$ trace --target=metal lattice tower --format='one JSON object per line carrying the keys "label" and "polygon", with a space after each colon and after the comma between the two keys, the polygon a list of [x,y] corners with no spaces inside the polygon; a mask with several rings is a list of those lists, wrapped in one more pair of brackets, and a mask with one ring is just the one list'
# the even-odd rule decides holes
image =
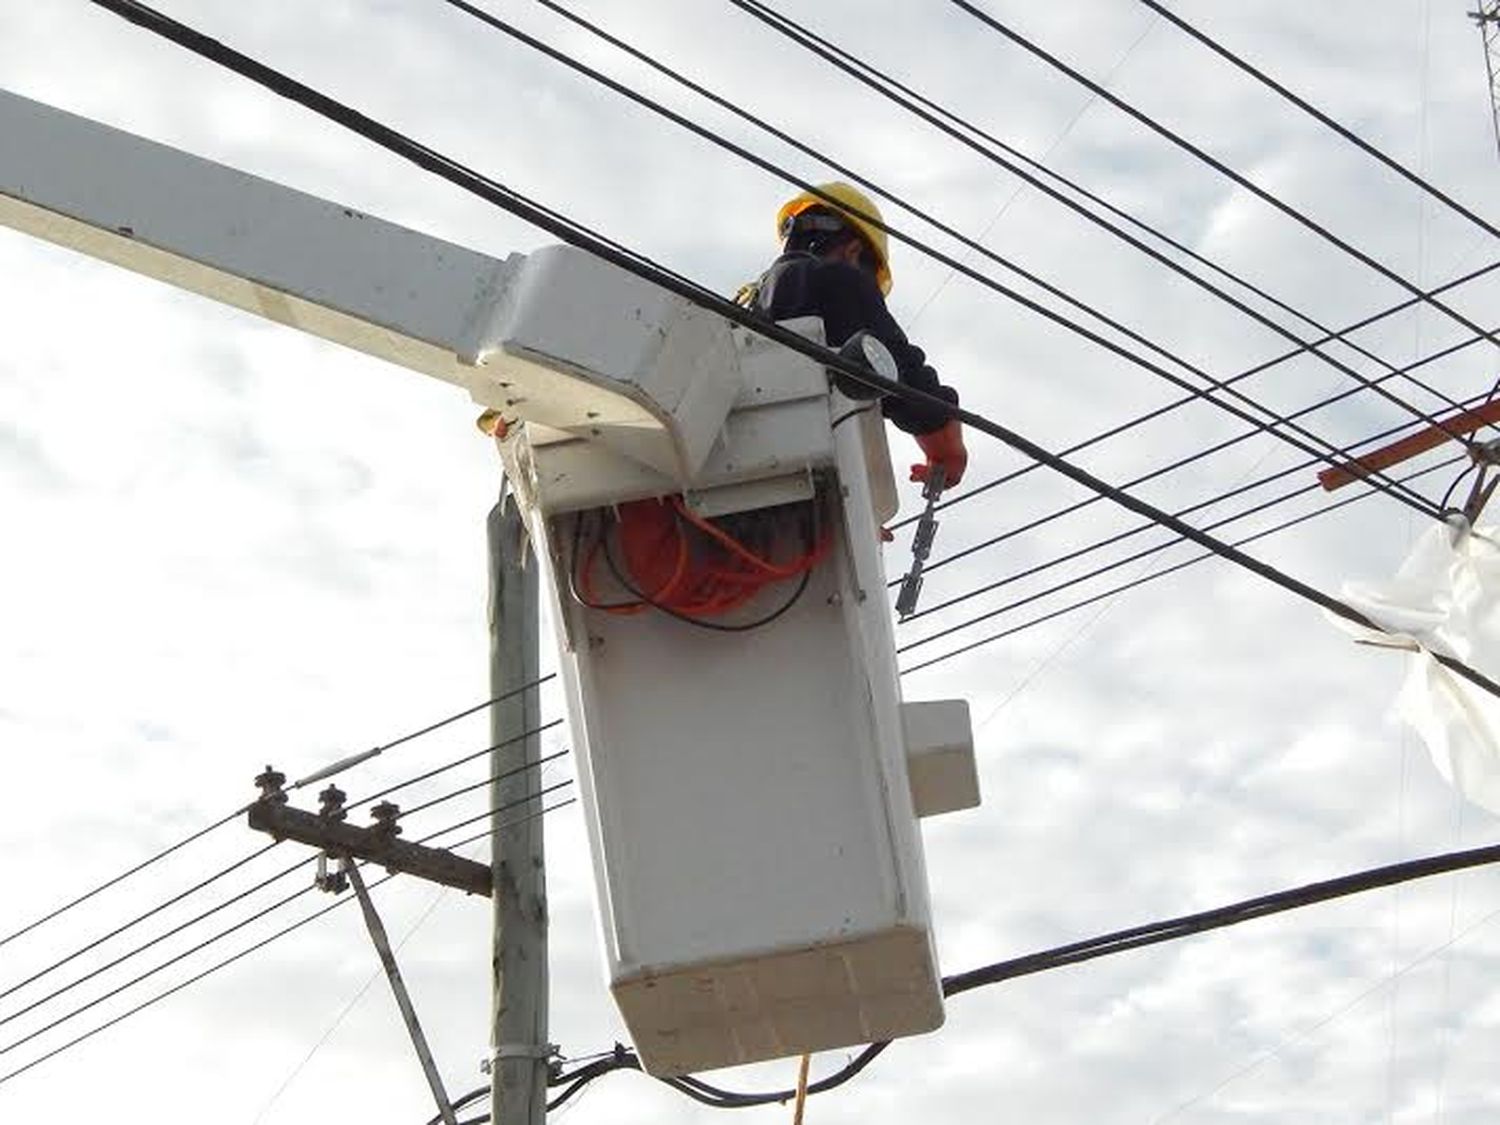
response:
{"label": "metal lattice tower", "polygon": [[1477,10],[1467,13],[1480,29],[1484,45],[1486,67],[1489,85],[1492,116],[1498,149],[1500,149],[1500,81],[1496,78],[1500,69],[1500,60],[1496,60],[1500,52],[1500,0],[1480,0]]}

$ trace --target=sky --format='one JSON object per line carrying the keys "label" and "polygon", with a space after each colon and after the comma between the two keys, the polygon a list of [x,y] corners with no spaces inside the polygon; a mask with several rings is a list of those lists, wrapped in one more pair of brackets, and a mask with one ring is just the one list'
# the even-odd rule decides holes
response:
{"label": "sky", "polygon": [[[0,513],[0,736],[11,794],[0,822],[0,937],[248,801],[267,762],[296,776],[486,699],[484,518],[500,487],[499,464],[455,388],[0,230]],[[1197,564],[911,673],[907,699],[967,698],[974,717],[983,806],[922,824],[944,973],[1380,864],[1493,841],[1493,815],[1458,798],[1389,713],[1404,671],[1399,656],[1355,647],[1307,603],[1223,562]],[[1491,1050],[1500,1017],[1500,874],[1481,868],[986,988],[951,1000],[943,1030],[897,1044],[856,1080],[810,1104],[808,1121],[990,1120],[1203,1123],[1492,1122],[1498,1107]],[[110,1115],[123,1123],[426,1122],[433,1106],[356,912],[342,908],[11,1079],[9,1073],[323,906],[311,892],[195,952],[193,948],[305,886],[307,868],[232,902],[303,855],[283,845],[106,942],[108,932],[255,851],[263,840],[235,824],[0,950],[0,1120]],[[774,256],[773,217],[789,186],[432,0],[160,1],[163,10],[713,287],[730,293]],[[575,10],[1221,380],[1287,351],[1287,341],[723,3],[580,1]],[[784,3],[787,14],[1327,327],[1342,327],[1402,302],[1406,291],[948,3]],[[81,0],[0,0],[0,87],[497,256],[545,246],[549,236]],[[1413,284],[1432,287],[1495,260],[1490,236],[1236,71],[1133,0],[983,1],[986,10]],[[1482,215],[1500,173],[1479,36],[1457,0],[1229,6],[1185,0],[1175,10]],[[1067,448],[1182,395],[1177,387],[907,245],[896,245],[891,309],[966,404],[1052,449]],[[1155,532],[1024,578],[1021,573],[1138,522],[1098,503],[932,571],[926,606],[1016,575],[1006,586],[899,628],[904,669],[1189,557],[1181,546],[1092,579],[1087,572],[1165,538]],[[489,906],[410,879],[375,892],[450,1092],[476,1088],[488,1036]],[[578,1059],[626,1037],[605,988],[579,807],[547,815],[553,1040]],[[1427,518],[1377,494],[1252,544],[1251,552],[1322,590],[1393,573]],[[528,0],[487,8],[810,180],[834,178],[828,167],[699,101]],[[1180,509],[1286,469],[1278,484],[1193,516],[1203,523],[1314,481],[1304,453],[1261,435],[1139,487],[1149,501]],[[1201,402],[1079,453],[1079,464],[1122,484],[1249,428]],[[1078,487],[1036,471],[945,512],[935,555],[975,546],[1085,499]],[[706,1122],[716,1115],[635,1073],[605,1077],[556,1115],[574,1124]],[[1444,312],[1424,308],[1382,320],[1338,357],[1369,378],[1472,336]],[[395,748],[340,780],[357,797],[484,748],[489,730],[479,715]],[[1306,356],[1239,385],[1258,402],[1287,413],[1354,386],[1345,372]],[[1490,390],[1495,358],[1472,346],[1421,369],[1430,390],[1390,383],[1419,412]],[[1338,447],[1415,420],[1402,406],[1363,392],[1301,421]],[[1054,309],[1060,303],[891,204],[890,223]],[[1021,455],[974,435],[969,480],[978,485],[1023,467]],[[1312,492],[1223,529],[1238,538],[1344,498]],[[789,1086],[795,1059],[713,1075],[735,1089]],[[1494,282],[1449,293],[1454,309],[1493,328]],[[411,803],[484,778],[478,761],[403,794]],[[484,811],[478,793],[423,814],[430,831]],[[1269,319],[1306,339],[1310,323],[1271,308]],[[1415,482],[1436,501],[1455,467]],[[898,533],[886,566],[904,570],[910,539]],[[813,1075],[833,1072],[852,1051],[817,1056]],[[742,1112],[749,1123],[790,1117],[777,1106]],[[898,467],[916,446],[893,434]]]}

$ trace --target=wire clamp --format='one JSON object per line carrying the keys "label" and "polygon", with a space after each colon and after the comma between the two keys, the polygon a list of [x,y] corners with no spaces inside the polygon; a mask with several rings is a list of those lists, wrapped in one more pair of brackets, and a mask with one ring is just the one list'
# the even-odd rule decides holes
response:
{"label": "wire clamp", "polygon": [[930,555],[938,527],[935,517],[935,506],[945,486],[945,469],[940,465],[934,465],[922,490],[926,505],[917,525],[912,544],[912,564],[901,584],[896,603],[896,610],[900,620],[905,621],[914,614],[921,591],[925,562]]}
{"label": "wire clamp", "polygon": [[516,1059],[548,1060],[560,1057],[561,1050],[559,1045],[551,1043],[537,1044],[520,1044],[513,1043],[496,1045],[481,1061],[480,1066],[481,1073],[492,1074],[497,1061]]}

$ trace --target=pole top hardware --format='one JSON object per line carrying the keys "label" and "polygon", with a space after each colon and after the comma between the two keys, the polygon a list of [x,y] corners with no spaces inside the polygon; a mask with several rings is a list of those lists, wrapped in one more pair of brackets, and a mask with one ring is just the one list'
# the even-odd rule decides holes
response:
{"label": "pole top hardware", "polygon": [[342,821],[347,818],[347,811],[343,805],[348,795],[335,785],[331,784],[319,793],[319,815],[329,820]]}
{"label": "pole top hardware", "polygon": [[259,800],[265,802],[273,804],[286,804],[287,796],[283,789],[286,779],[286,775],[274,769],[271,765],[267,765],[266,769],[253,780],[261,792]]}
{"label": "pole top hardware", "polygon": [[400,815],[400,807],[390,801],[383,801],[371,808],[370,813],[375,822],[373,827],[376,832],[391,836],[399,836],[402,830],[397,821]]}

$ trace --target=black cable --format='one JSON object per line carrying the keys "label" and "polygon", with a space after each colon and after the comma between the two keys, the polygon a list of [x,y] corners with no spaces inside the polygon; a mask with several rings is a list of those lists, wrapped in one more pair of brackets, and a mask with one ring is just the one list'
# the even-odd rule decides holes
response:
{"label": "black cable", "polygon": [[943,991],[947,997],[1022,976],[1231,926],[1344,897],[1500,862],[1500,845],[1491,845],[1396,863],[1251,898],[1217,908],[1124,929],[1028,955],[999,962],[945,978]]}
{"label": "black cable", "polygon": [[[169,939],[251,896],[311,863],[312,857],[296,862],[249,888],[177,925],[47,994],[18,1010],[0,1018],[0,1027],[31,1012],[98,977]],[[43,977],[132,927],[221,877],[228,874],[270,850],[282,842],[278,840],[271,843],[214,876],[150,910],[123,926],[62,958],[1,994],[2,998]],[[562,754],[558,754],[508,771],[506,775],[513,775],[541,765]],[[157,970],[151,970],[98,999],[107,999],[117,992],[153,975]],[[34,1035],[0,1049],[0,1056],[25,1042]],[[432,801],[409,811],[405,815],[415,813],[440,802]],[[496,812],[527,802],[523,800],[502,805]],[[236,926],[222,932],[209,942],[217,940],[240,927]],[[545,794],[568,783],[541,790]],[[57,1025],[52,1023],[35,1034],[39,1034]],[[472,819],[461,822],[460,827],[473,823]],[[93,1005],[87,1005],[72,1014],[75,1015]],[[452,828],[443,830],[433,835],[442,835]]]}
{"label": "black cable", "polygon": [[[1264,189],[1220,160],[1119,97],[988,13],[966,0],[948,0],[955,6],[1000,35],[1079,84],[1171,143],[1194,157],[1297,223],[1414,296],[1420,296],[1424,303],[1473,332],[1483,332],[1475,322],[1445,303],[1423,293],[1420,288],[1376,259],[1360,250],[1324,226]],[[1500,339],[1492,333],[1483,334],[1500,347]]]}
{"label": "black cable", "polygon": [[[1060,456],[1070,456],[1196,402],[1195,396],[1185,396],[1089,437],[1062,450]],[[1032,463],[938,503],[933,510],[941,511],[1036,471],[1042,466]],[[1416,298],[1408,299],[1369,316],[1341,330],[1339,336],[1362,329],[1419,304]],[[1475,335],[1460,343],[1418,360],[1402,369],[1402,373],[1486,340],[1485,335]],[[1234,383],[1301,355],[1301,350],[1293,350],[1237,374],[1225,382]],[[1433,293],[1445,292],[1500,269],[1500,260],[1433,289]],[[1326,406],[1358,393],[1361,388],[1350,388],[1320,403]],[[915,523],[921,516],[913,515],[889,526],[894,531]],[[1329,336],[1318,342],[1327,342],[1335,337]],[[1393,376],[1381,376],[1382,382]]]}
{"label": "black cable", "polygon": [[578,512],[573,514],[572,550],[567,569],[569,593],[573,600],[586,608],[611,612],[639,609],[647,604],[638,600],[607,603],[593,601],[586,597],[580,588],[579,579],[579,566],[584,557],[582,551],[582,532],[585,512]]}
{"label": "black cable", "polygon": [[[766,322],[729,300],[609,246],[579,225],[536,205],[497,182],[486,179],[356,111],[133,0],[89,0],[214,61],[334,121],[521,218],[706,309],[874,389],[943,414],[993,438],[1129,510],[1156,521],[1285,590],[1362,627],[1384,632],[1372,619],[1327,594],[1188,525],[1160,509],[1113,486],[999,423],[893,380],[888,380],[777,324]],[[1436,659],[1464,678],[1500,698],[1500,685],[1455,658],[1435,654]]]}
{"label": "black cable", "polygon": [[[238,861],[150,908],[121,925],[59,958],[0,992],[0,1001],[43,978],[250,863],[275,847],[281,841],[273,841]],[[174,927],[18,1010],[0,1018],[1,1027],[65,993],[95,978],[228,907],[305,865],[305,861],[299,861],[278,874]],[[476,755],[470,755],[350,805],[363,804],[469,761]],[[471,709],[388,744],[392,746],[414,739],[460,717],[473,714],[477,708]],[[556,720],[539,728],[480,752],[486,754],[500,747],[560,724],[561,720]],[[535,685],[531,684],[502,694],[483,706],[488,706]],[[216,825],[201,831],[199,835],[211,830]],[[438,802],[428,802],[422,809]]]}
{"label": "black cable", "polygon": [[[0,948],[38,928],[222,827],[231,823],[247,812],[250,806],[247,804],[191,834],[0,939]],[[539,685],[553,678],[554,672],[531,683],[495,697],[484,703],[457,713],[374,749],[367,757],[414,740],[505,699],[512,695]],[[0,993],[0,999],[10,993]]]}
{"label": "black cable", "polygon": [[[1500,863],[1500,846],[1493,845],[1393,864],[1245,900],[1222,907],[1116,931],[944,977],[943,994],[949,998],[983,987],[1151,945],[1167,942],[1340,898],[1464,869]],[[702,1103],[725,1109],[747,1108],[786,1101],[796,1096],[794,1088],[748,1094],[724,1089],[695,1078],[663,1080]],[[855,1059],[832,1075],[807,1087],[809,1095],[835,1088],[853,1078],[889,1046],[891,1040],[868,1045]],[[611,1069],[635,1069],[621,1065]]]}
{"label": "black cable", "polygon": [[[490,808],[479,814],[468,818],[421,839],[416,842],[424,843],[440,835],[465,827],[492,816],[498,812],[528,804],[545,796],[574,784],[574,779],[569,778],[541,788],[537,792]],[[454,847],[463,845],[457,843]]]}
{"label": "black cable", "polygon": [[[1298,354],[1309,352],[1357,382],[1368,383],[1365,376],[1321,350],[1321,342],[1306,341],[1277,322],[1046,184],[1001,154],[988,149],[960,130],[965,130],[1013,153],[1015,149],[923,96],[758,0],[729,0],[735,6],[903,108],[1121,240],[1272,331],[1299,345]],[[1317,321],[1222,268],[1213,267],[1326,334],[1327,330]],[[1439,425],[1436,419],[1387,390],[1381,396],[1431,425]],[[1099,199],[1098,203],[1172,246],[1180,244]],[[1392,371],[1390,363],[1349,340],[1341,342]],[[1413,382],[1441,400],[1451,402],[1442,391],[1413,378]],[[960,127],[955,128],[921,107],[925,103]],[[1098,198],[1068,181],[1063,181],[1086,198]],[[909,102],[896,95],[898,90],[914,100]],[[1040,168],[1040,163],[1023,158]],[[1057,173],[1047,173],[1061,180]]]}
{"label": "black cable", "polygon": [[[1098,502],[1100,498],[1096,495],[1027,522],[929,563],[924,567],[924,574],[929,574],[950,564],[1003,543],[1025,532],[1043,526],[1052,521],[1078,512]],[[1189,465],[1257,436],[1259,431],[1246,431],[1192,454],[1185,456],[1125,483],[1122,487],[1130,488]],[[1303,408],[1303,413],[1319,410],[1360,391],[1356,387]],[[1380,432],[1351,447],[1356,449],[1379,442],[1400,432],[1405,426],[1396,426]],[[1307,471],[1318,463],[1315,458],[1261,480],[1262,485],[1291,473]],[[1444,357],[1477,342],[1476,338],[1446,348],[1418,362],[1428,362]],[[1493,394],[1480,394],[1460,404],[1464,410],[1489,400]],[[1212,504],[1246,491],[1242,486],[1227,493],[1222,493],[1203,503]],[[1023,475],[1024,469],[1002,478],[994,484]],[[887,582],[888,589],[900,586],[901,578]],[[1447,509],[1446,496],[1438,510]]]}
{"label": "black cable", "polygon": [[844,412],[833,419],[830,429],[835,430],[841,425],[862,414],[868,413],[876,408],[876,404],[868,404],[868,405],[852,408]]}
{"label": "black cable", "polygon": [[[515,818],[496,828],[470,836],[449,845],[450,850],[463,847],[540,818],[578,802],[578,797],[571,797],[527,814]],[[444,832],[452,830],[446,828]],[[526,802],[513,802],[517,804]]]}
{"label": "black cable", "polygon": [[[1197,563],[1217,557],[1210,551],[1140,577],[1000,632],[987,636],[953,651],[901,670],[900,674],[904,676],[946,661],[973,650],[1113,597],[1151,581],[1168,576]],[[1298,516],[1239,540],[1236,545],[1243,546],[1311,520],[1367,498],[1372,493],[1362,493]],[[1412,474],[1407,479],[1412,479],[1440,471],[1460,462],[1464,458],[1458,457]]]}
{"label": "black cable", "polygon": [[[9,1081],[186,988],[332,911],[351,899],[339,899],[333,903],[220,962],[181,982],[17,1068],[0,1076],[0,1086]],[[372,889],[395,877],[387,876],[369,885]],[[256,916],[263,917],[278,905]]]}
{"label": "black cable", "polygon": [[[351,895],[337,899],[325,907],[215,964],[19,1067],[0,1076],[1,1085],[217,972],[355,899]],[[138,982],[179,962],[231,933],[265,917],[315,888],[309,886],[179,955],[51,1024],[45,1030],[55,1027]],[[513,824],[507,823],[453,846],[460,847],[509,828]],[[435,832],[418,842],[426,842],[470,823],[466,821]],[[371,890],[397,877],[392,873],[369,884]],[[542,815],[564,806],[569,800],[542,810]],[[516,820],[517,824],[538,815],[534,813]],[[0,1050],[1,1055],[20,1042]]]}
{"label": "black cable", "polygon": [[1500,238],[1500,229],[1355,133],[1282,84],[1155,0],[1139,0],[1143,4],[1215,53],[1287,100],[1421,190],[1492,236]]}
{"label": "black cable", "polygon": [[1471,460],[1468,464],[1454,480],[1444,494],[1440,504],[1441,509],[1445,511],[1449,510],[1450,501],[1459,484],[1467,477],[1470,472],[1478,468],[1477,463]]}
{"label": "black cable", "polygon": [[[314,886],[308,885],[259,912],[230,926],[204,941],[86,1002],[69,1012],[7,1044],[0,1048],[0,1055],[4,1055],[73,1019],[173,965],[253,923],[266,915],[287,905],[313,890]],[[310,857],[297,865],[302,866],[313,861]],[[236,902],[253,891],[230,900]]]}
{"label": "black cable", "polygon": [[358,800],[348,802],[349,808],[374,802],[401,790],[430,779],[508,746],[538,735],[561,725],[564,720],[560,718],[543,723],[536,727],[434,768],[416,776],[396,783]]}
{"label": "black cable", "polygon": [[[909,212],[966,247],[1026,279],[1054,297],[1096,319],[1140,345],[1201,378],[1217,391],[1230,389],[1224,381],[1072,295],[885,188],[689,78],[553,0],[533,0],[539,5],[567,20],[708,101],[802,153],[820,161],[867,190]],[[510,25],[463,0],[443,1],[622,94],[624,90],[595,71],[519,32]],[[1231,391],[1236,399],[1270,415],[1275,424],[1286,425],[1288,421],[1241,392]],[[892,230],[875,216],[863,216],[929,256],[932,248]],[[760,163],[762,167],[803,188],[812,186],[770,163]],[[1309,431],[1293,426],[1295,432],[1336,449],[1338,455],[1348,457],[1347,453]],[[673,115],[666,116],[703,137],[710,134]],[[661,112],[656,103],[627,94],[638,103]],[[733,153],[747,159],[747,151],[723,143]],[[1270,424],[1257,423],[1260,429],[1270,432]],[[1346,372],[1357,379],[1364,379],[1350,369]],[[1413,406],[1406,408],[1426,420]]]}
{"label": "black cable", "polygon": [[[754,2],[736,5],[801,46],[1011,172],[1065,206],[1237,308],[1235,301],[1182,267],[1083,208],[995,154],[983,148],[893,94],[893,89],[971,132],[1149,234],[1313,326],[1324,335],[1225,381],[1228,385],[1336,340],[1389,369],[1391,374],[1407,375],[1416,365],[1396,368],[1346,337],[1353,332],[1420,303],[1421,297],[1410,298],[1341,330],[1330,330],[1300,311],[1014,148],[996,137],[780,13]],[[1104,439],[1192,402],[1186,397],[1151,412],[1136,421],[1111,430],[1084,444]],[[1031,470],[1031,466],[938,504],[938,511]],[[1432,296],[1440,294],[1496,269],[1497,263],[1428,291]],[[1418,379],[1413,383],[1440,398],[1447,397]],[[892,525],[894,531],[918,519],[915,515]],[[1064,455],[1078,451],[1083,445],[1071,447]],[[1475,342],[1490,338],[1483,334],[1474,337]],[[1241,308],[1241,312],[1254,315],[1252,310]]]}
{"label": "black cable", "polygon": [[[1316,449],[1273,428],[1285,422],[1273,411],[1238,391],[1232,393],[1252,408],[1271,416],[1268,424],[1219,399],[1163,367],[1047,307],[873,215],[859,215],[906,244],[1039,315],[1155,375],[1252,424],[1257,425],[1305,453],[1313,454]],[[817,185],[798,176],[537,39],[466,0],[441,1],[623,97],[766,172],[847,210]],[[1130,339],[1148,347],[1221,390],[1224,383],[1201,368],[1160,347],[1096,309],[1082,303],[909,204],[896,200],[900,205],[979,252],[995,260],[1070,303],[1087,310],[1089,314]],[[1437,515],[1426,499],[1393,494],[1430,518]],[[1348,457],[1343,450],[1313,433],[1292,426],[1309,440],[1324,445],[1334,457]],[[1431,425],[1441,425],[1435,419],[1386,391],[1382,394]],[[1358,381],[1368,384],[1366,377],[1328,356],[1327,361]],[[834,165],[888,198],[895,197],[839,165]],[[1300,343],[1300,339],[1268,321],[1268,325]],[[549,0],[537,0],[559,11]],[[777,132],[788,143],[798,143]]]}
{"label": "black cable", "polygon": [[[1167,550],[1183,541],[1179,538],[1169,538],[998,607],[975,615],[896,648],[897,655],[902,654],[1069,589]],[[1072,551],[953,598],[908,617],[907,621],[916,620],[1035,575],[1063,562],[1073,561],[1103,547],[1116,544],[1150,529],[1155,525],[1145,523],[1098,542]],[[1218,530],[1319,489],[1317,484],[1313,483],[1283,495],[1274,497],[1205,525],[1205,530]],[[1322,507],[1319,512],[1330,510]]]}
{"label": "black cable", "polygon": [[175,843],[76,897],[0,939],[0,948],[36,929],[138,873],[146,869],[220,828],[234,821],[249,809],[246,805],[179,840]]}
{"label": "black cable", "polygon": [[536,761],[502,771],[482,780],[441,795],[408,809],[402,810],[398,819],[403,819],[421,812],[440,804],[493,784],[503,779],[540,767],[568,755],[570,751],[565,749],[539,758]]}
{"label": "black cable", "polygon": [[[142,913],[98,938],[79,947],[0,992],[0,999],[8,998],[16,992],[43,978],[114,938],[259,858],[277,845],[280,841],[273,841]],[[50,996],[18,1012],[0,1019],[2,1026],[47,1000]]]}
{"label": "black cable", "polygon": [[[1127,928],[980,967],[942,979],[943,995],[949,998],[990,985],[1231,926],[1345,897],[1438,875],[1500,863],[1500,846],[1493,845],[1393,864],[1236,902],[1222,907]],[[698,1102],[715,1108],[738,1109],[785,1102],[796,1096],[795,1088],[749,1093],[728,1090],[690,1076],[657,1079]],[[618,1070],[642,1070],[635,1052],[617,1050],[613,1056],[559,1077],[554,1084],[568,1084],[564,1095],[549,1104],[549,1109],[566,1101],[591,1081]],[[832,1074],[807,1086],[809,1096],[842,1086],[866,1068],[892,1044],[889,1040],[869,1044],[851,1061]]]}
{"label": "black cable", "polygon": [[[1147,521],[947,599],[910,614],[897,624],[906,625],[961,603],[1129,539],[1152,529],[1157,525]],[[1186,516],[1309,470],[1315,462],[1305,461],[1177,510],[1177,515]],[[960,551],[939,561],[938,565],[952,562],[1015,537],[1067,515],[1075,514],[1099,501],[1094,496],[1011,529],[980,544]],[[1316,482],[1243,510],[1205,526],[1205,530],[1214,530],[1320,489]],[[1118,560],[1105,569],[1113,569],[1181,541],[1173,539],[1142,553]],[[1049,594],[1095,576],[1102,571],[1095,571],[1050,589]],[[1368,440],[1380,441],[1393,430]],[[1452,487],[1441,506],[1446,510]],[[972,624],[983,618],[975,618],[965,624]],[[928,565],[925,574],[936,568]]]}

